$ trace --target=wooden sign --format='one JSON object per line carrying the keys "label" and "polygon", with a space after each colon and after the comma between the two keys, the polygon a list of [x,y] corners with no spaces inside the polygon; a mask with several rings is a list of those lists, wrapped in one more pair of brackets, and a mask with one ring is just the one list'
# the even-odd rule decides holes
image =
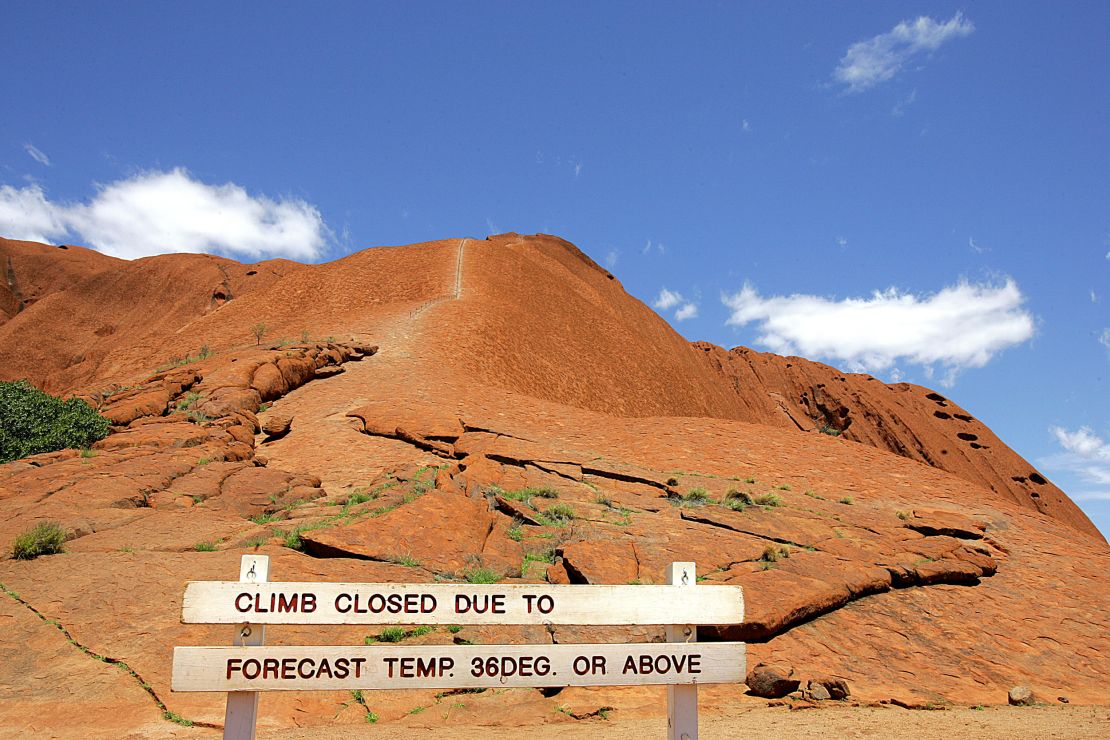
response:
{"label": "wooden sign", "polygon": [[[701,683],[741,683],[746,677],[746,646],[742,643],[697,643],[697,624],[741,624],[744,607],[741,587],[698,585],[694,562],[673,562],[666,568],[667,586],[390,584],[268,583],[268,556],[254,554],[242,556],[239,582],[190,582],[183,599],[183,623],[235,624],[235,647],[175,647],[171,689],[182,692],[227,692],[224,740],[254,740],[260,691],[297,690],[528,687],[661,684],[667,686],[667,740],[698,740],[697,693]],[[603,625],[666,625],[666,643],[453,646],[265,646],[265,624],[398,624]]]}
{"label": "wooden sign", "polygon": [[222,692],[292,690],[404,689],[667,684],[741,683],[746,675],[744,643],[685,643],[441,646],[400,646],[200,647],[176,647],[174,652],[172,690],[183,692],[212,691]]}
{"label": "wooden sign", "polygon": [[263,624],[414,624],[585,625],[734,624],[743,622],[743,589],[733,586],[703,585],[688,589],[678,585],[641,585],[635,586],[495,584],[489,585],[409,584],[189,582],[184,597],[182,619],[184,623]]}

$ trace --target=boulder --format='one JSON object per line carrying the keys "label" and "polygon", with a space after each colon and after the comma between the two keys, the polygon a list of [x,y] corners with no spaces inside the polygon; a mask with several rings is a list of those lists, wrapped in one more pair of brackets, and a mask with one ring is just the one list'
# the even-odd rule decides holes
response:
{"label": "boulder", "polygon": [[1037,701],[1030,687],[1025,685],[1019,685],[1011,688],[1008,693],[1008,704],[1015,706],[1032,706]]}
{"label": "boulder", "polygon": [[269,438],[277,438],[283,436],[289,432],[292,422],[292,415],[285,413],[270,413],[262,423],[262,430]]}
{"label": "boulder", "polygon": [[822,701],[830,699],[831,697],[830,693],[822,684],[811,681],[808,685],[805,696],[809,699],[816,701]]}
{"label": "boulder", "polygon": [[850,690],[846,681],[838,678],[825,677],[809,680],[809,688],[811,692],[815,692],[818,687],[823,690],[828,694],[828,698],[836,700],[846,699],[850,694]]}
{"label": "boulder", "polygon": [[756,665],[749,673],[746,682],[749,694],[765,698],[776,699],[784,697],[798,690],[800,681],[791,677],[793,673],[793,669],[786,669],[776,666],[769,666],[761,663]]}

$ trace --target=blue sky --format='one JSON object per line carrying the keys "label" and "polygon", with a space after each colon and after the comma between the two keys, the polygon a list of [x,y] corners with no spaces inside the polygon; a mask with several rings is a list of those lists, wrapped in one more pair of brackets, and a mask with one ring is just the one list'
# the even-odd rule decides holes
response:
{"label": "blue sky", "polygon": [[1075,499],[1110,534],[1110,28],[1110,3],[714,3],[325,3],[123,3],[112,5],[6,1],[5,63],[0,70],[0,235],[87,244],[127,258],[166,251],[214,251],[247,261],[274,255],[318,262],[369,246],[505,231],[556,233],[574,241],[689,338],[795,353],[937,388],[971,410]]}

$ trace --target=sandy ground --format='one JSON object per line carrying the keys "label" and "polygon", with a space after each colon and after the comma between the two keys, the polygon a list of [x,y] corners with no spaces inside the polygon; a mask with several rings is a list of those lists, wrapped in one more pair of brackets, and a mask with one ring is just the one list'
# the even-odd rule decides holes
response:
{"label": "sandy ground", "polygon": [[[952,740],[956,738],[975,738],[979,740],[1001,740],[1041,738],[1110,738],[1110,707],[1053,706],[1024,708],[990,707],[982,709],[958,708],[936,711],[908,710],[895,707],[868,707],[791,710],[784,707],[757,707],[739,710],[733,715],[701,717],[700,740],[771,738],[778,740],[810,738],[912,738],[924,740]],[[396,724],[353,729],[284,731],[259,734],[259,738],[298,740],[360,737],[411,740],[431,738],[506,740],[513,738],[575,740],[599,738],[634,738],[641,740],[666,737],[665,719],[609,719],[523,727],[454,726],[449,728],[402,727]]]}

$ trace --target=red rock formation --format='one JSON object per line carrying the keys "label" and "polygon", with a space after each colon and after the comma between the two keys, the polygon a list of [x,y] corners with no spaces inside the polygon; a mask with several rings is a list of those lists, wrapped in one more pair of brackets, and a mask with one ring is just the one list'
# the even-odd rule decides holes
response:
{"label": "red rock formation", "polygon": [[702,341],[693,344],[743,405],[743,420],[811,432],[822,432],[876,447],[954,474],[1101,539],[1101,535],[1083,512],[1056,486],[1047,480],[1027,461],[1003,443],[986,425],[948,398],[932,390],[907,383],[885,384],[866,374],[844,373],[827,365],[796,357],[784,357],[740,347],[727,351]]}
{"label": "red rock formation", "polygon": [[[228,630],[179,624],[180,597],[185,580],[235,578],[238,555],[260,548],[272,556],[274,579],[370,582],[459,580],[479,569],[509,582],[659,583],[669,561],[694,561],[705,581],[745,586],[746,623],[703,628],[704,634],[750,640],[750,665],[780,666],[815,697],[845,683],[863,701],[1001,703],[1015,683],[1081,703],[1110,701],[1104,678],[1110,669],[1106,543],[1064,496],[953,402],[912,386],[892,386],[806,361],[688,343],[577,249],[554,237],[507,236],[363,251],[332,264],[239,266],[214,257],[174,255],[126,263],[86,254],[90,267],[66,272],[52,282],[17,260],[39,298],[0,325],[0,378],[28,376],[86,398],[114,422],[112,433],[87,452],[63,451],[0,465],[0,552],[38,520],[56,519],[72,534],[65,553],[25,562],[0,558],[1,602],[13,642],[38,651],[0,665],[0,684],[24,688],[0,710],[0,728],[33,711],[40,730],[75,736],[65,717],[75,676],[105,735],[150,734],[156,700],[189,719],[218,725],[224,709],[219,697],[168,693],[171,646],[227,643]],[[510,628],[491,626],[413,636],[425,643],[658,640],[661,628]],[[265,719],[273,727],[365,723],[365,708],[343,693],[266,696]],[[490,723],[550,716],[566,697],[523,691],[468,697]],[[383,725],[437,701],[433,692],[380,692],[372,698]],[[362,644],[365,628],[282,627],[281,642]],[[13,254],[50,260],[51,248],[3,243]],[[620,691],[603,690],[579,714],[620,703]],[[705,693],[732,712],[738,688]],[[120,684],[118,669],[93,658],[123,660],[136,673]],[[218,301],[211,291],[217,274],[231,289]],[[258,345],[250,329],[260,322],[268,327]],[[115,333],[99,336],[88,328],[111,324]],[[183,356],[205,344],[210,357]]]}

